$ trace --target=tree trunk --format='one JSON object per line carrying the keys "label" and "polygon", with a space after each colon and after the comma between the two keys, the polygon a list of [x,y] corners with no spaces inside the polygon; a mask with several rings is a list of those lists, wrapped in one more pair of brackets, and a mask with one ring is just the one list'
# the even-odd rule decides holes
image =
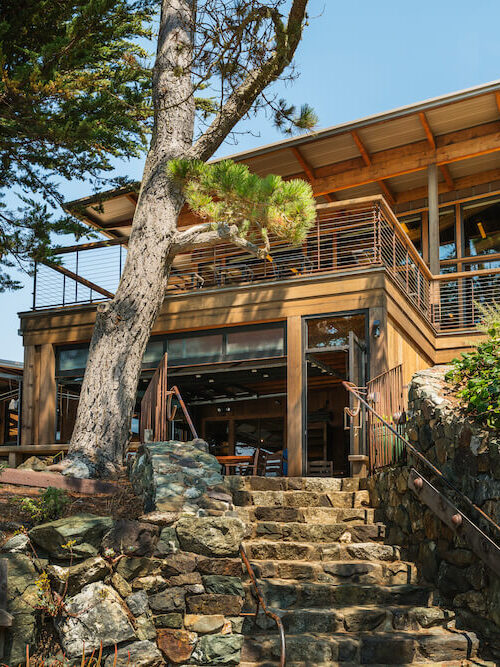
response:
{"label": "tree trunk", "polygon": [[128,440],[143,356],[151,331],[164,299],[172,257],[170,253],[180,211],[184,202],[180,189],[169,177],[166,170],[169,160],[185,156],[192,144],[194,120],[194,104],[188,66],[191,52],[191,34],[194,0],[163,0],[156,64],[153,73],[153,101],[155,109],[155,125],[133,223],[126,262],[119,286],[113,300],[99,306],[80,397],[75,426],[64,468],[64,473],[82,477],[110,476],[116,472],[116,465],[123,461],[124,448]]}

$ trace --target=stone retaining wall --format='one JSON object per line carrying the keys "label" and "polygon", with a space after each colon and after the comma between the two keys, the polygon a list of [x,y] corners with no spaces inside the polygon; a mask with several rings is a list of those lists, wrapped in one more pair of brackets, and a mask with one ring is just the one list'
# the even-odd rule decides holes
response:
{"label": "stone retaining wall", "polygon": [[235,514],[229,489],[220,473],[220,466],[202,441],[154,443],[139,451],[130,471],[131,480],[144,499],[147,512],[138,520],[118,520],[86,514],[69,517],[35,527],[26,535],[17,535],[4,544],[2,557],[9,560],[9,610],[15,617],[14,627],[8,632],[5,661],[12,667],[25,662],[26,643],[30,645],[32,655],[37,645],[42,616],[53,618],[51,624],[69,664],[79,664],[84,647],[86,655],[103,643],[107,667],[114,663],[114,646],[118,647],[118,667],[132,664],[143,667],[171,664],[202,665],[239,664],[243,619],[240,615],[244,596],[239,548],[246,528]]}
{"label": "stone retaining wall", "polygon": [[[408,487],[409,464],[382,471],[369,479],[370,500],[389,526],[388,542],[402,546],[408,559],[417,561],[423,579],[436,585],[442,603],[446,606],[453,606],[462,625],[481,634],[500,656],[500,580],[468,547],[467,543],[438,519],[433,513],[422,504]],[[407,435],[411,442],[456,486],[496,521],[500,523],[500,434],[484,430],[469,422],[464,416],[444,379],[447,367],[435,367],[417,373],[410,384]],[[429,475],[422,469],[422,473],[429,479]]]}

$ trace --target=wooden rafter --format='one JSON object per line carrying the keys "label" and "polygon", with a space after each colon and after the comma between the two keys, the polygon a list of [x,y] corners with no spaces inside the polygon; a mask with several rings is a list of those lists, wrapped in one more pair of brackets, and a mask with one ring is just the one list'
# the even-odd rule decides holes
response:
{"label": "wooden rafter", "polygon": [[[425,113],[421,111],[418,115],[425,133],[429,145],[431,149],[435,150],[437,146],[436,138],[433,133]],[[450,190],[454,190],[454,182],[448,168],[445,164],[441,164],[439,168],[447,185]]]}
{"label": "wooden rafter", "polygon": [[[418,142],[371,155],[372,165],[361,167],[354,167],[345,171],[340,171],[334,175],[317,178],[313,187],[315,195],[329,193],[378,181],[424,170],[431,164],[435,163],[439,165],[452,163],[500,151],[500,130],[498,123],[488,124],[490,130],[492,124],[495,128],[494,131],[483,133],[483,129],[479,128],[456,132],[441,138],[436,149],[431,149],[427,142]],[[450,140],[453,135],[457,140]]]}
{"label": "wooden rafter", "polygon": [[134,204],[134,207],[137,203],[138,198],[135,193],[128,192],[130,193],[126,193],[125,197]]}
{"label": "wooden rafter", "polygon": [[[354,130],[351,131],[351,135],[357,147],[366,166],[370,166],[372,163],[372,159],[369,153],[357,132]],[[395,201],[395,197],[388,186],[383,179],[377,180],[377,182],[383,193],[386,198],[391,205],[394,205]]]}
{"label": "wooden rafter", "polygon": [[372,163],[371,157],[358,134],[355,130],[351,131],[351,135],[361,155],[366,166],[370,166]]}
{"label": "wooden rafter", "polygon": [[426,136],[428,142],[430,147],[435,150],[436,148],[436,141],[433,133],[431,129],[426,116],[424,112],[419,112],[418,115]]}
{"label": "wooden rafter", "polygon": [[308,178],[311,183],[316,179],[315,170],[308,162],[297,147],[292,147],[291,149],[296,159],[299,163],[303,169]]}
{"label": "wooden rafter", "polygon": [[498,90],[495,94],[496,104],[497,104],[497,108],[500,114],[500,93]]}

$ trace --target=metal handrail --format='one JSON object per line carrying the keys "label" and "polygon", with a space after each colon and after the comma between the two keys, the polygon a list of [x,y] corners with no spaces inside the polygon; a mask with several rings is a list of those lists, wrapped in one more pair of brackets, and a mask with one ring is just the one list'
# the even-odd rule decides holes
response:
{"label": "metal handrail", "polygon": [[349,392],[373,414],[394,435],[401,441],[407,450],[426,466],[442,481],[457,494],[466,504],[477,512],[500,534],[500,526],[451,482],[447,479],[439,469],[435,466],[404,437],[382,417],[377,413],[374,409],[359,393],[360,388],[351,382],[343,381],[341,385]]}
{"label": "metal handrail", "polygon": [[257,600],[257,608],[254,616],[257,617],[260,606],[266,616],[272,619],[277,625],[280,636],[281,646],[280,667],[285,667],[286,663],[286,642],[283,624],[280,616],[271,611],[267,606],[264,598],[257,581],[255,574],[246,554],[244,547],[241,544],[240,549],[240,554],[252,583]]}

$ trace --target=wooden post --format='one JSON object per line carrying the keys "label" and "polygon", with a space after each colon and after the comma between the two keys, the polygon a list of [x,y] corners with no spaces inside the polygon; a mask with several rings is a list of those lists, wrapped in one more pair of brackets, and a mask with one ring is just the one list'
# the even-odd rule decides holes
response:
{"label": "wooden post", "polygon": [[436,163],[428,166],[428,231],[429,253],[429,267],[432,274],[436,275],[440,273],[440,264],[439,253],[440,247],[439,224],[439,211],[438,188],[438,171]]}
{"label": "wooden post", "polygon": [[40,346],[40,368],[39,413],[39,431],[38,444],[43,445],[55,442],[56,406],[55,354],[53,344],[44,344]]}
{"label": "wooden post", "polygon": [[35,346],[29,345],[24,348],[24,366],[23,377],[22,410],[21,445],[31,445],[35,444],[35,431],[37,427],[37,412],[36,407],[38,396],[36,391],[37,379],[37,356]]}
{"label": "wooden post", "polygon": [[301,476],[305,474],[305,467],[304,463],[306,456],[305,449],[303,402],[303,398],[305,394],[305,382],[303,366],[303,347],[302,320],[301,316],[289,316],[287,320],[287,439],[288,461],[288,476]]}

